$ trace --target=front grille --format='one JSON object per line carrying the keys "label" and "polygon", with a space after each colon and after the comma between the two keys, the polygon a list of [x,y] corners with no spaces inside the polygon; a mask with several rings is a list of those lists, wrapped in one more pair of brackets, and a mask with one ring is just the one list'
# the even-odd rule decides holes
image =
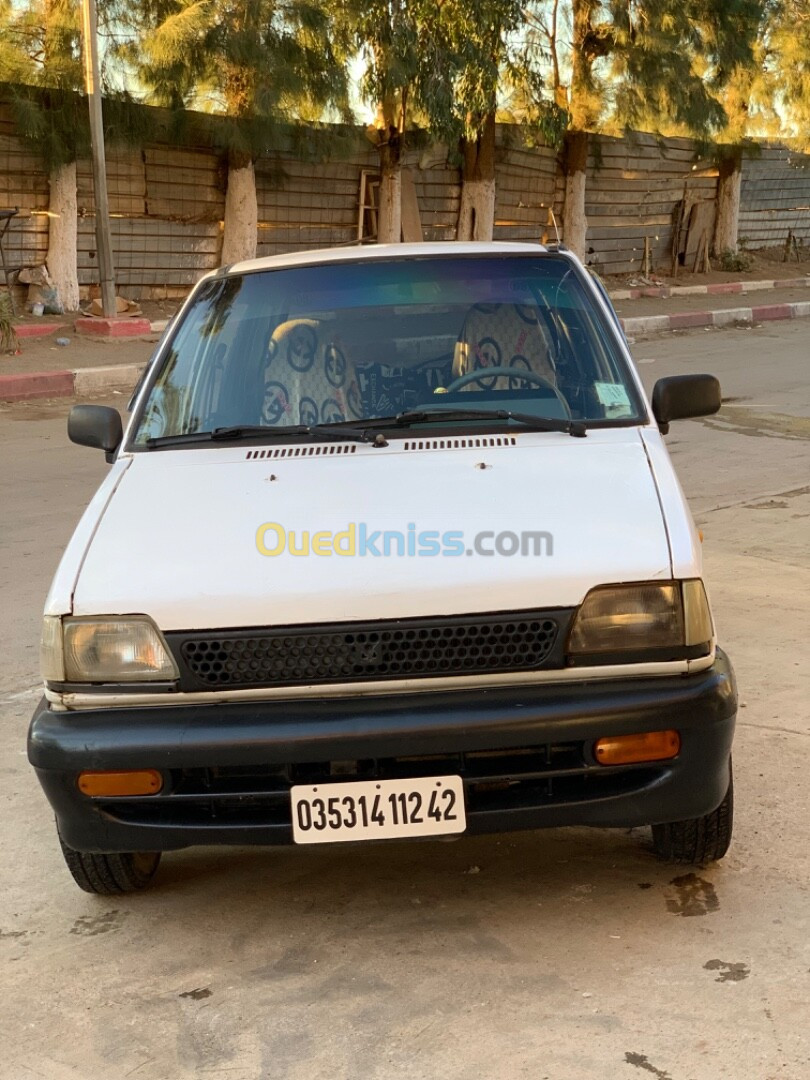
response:
{"label": "front grille", "polygon": [[445,618],[267,628],[166,634],[167,640],[181,666],[181,688],[187,691],[207,687],[258,687],[436,677],[446,675],[524,671],[563,666],[562,650],[570,611],[531,611]]}

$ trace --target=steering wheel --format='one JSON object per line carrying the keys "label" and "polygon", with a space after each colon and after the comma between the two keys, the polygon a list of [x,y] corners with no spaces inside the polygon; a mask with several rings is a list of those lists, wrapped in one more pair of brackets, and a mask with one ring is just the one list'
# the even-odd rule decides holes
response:
{"label": "steering wheel", "polygon": [[466,373],[455,380],[447,386],[445,392],[450,393],[456,392],[468,384],[486,379],[495,379],[499,377],[506,377],[517,380],[524,380],[552,391],[564,410],[567,420],[572,418],[568,403],[556,386],[545,377],[527,369],[503,366],[495,366],[476,369]]}

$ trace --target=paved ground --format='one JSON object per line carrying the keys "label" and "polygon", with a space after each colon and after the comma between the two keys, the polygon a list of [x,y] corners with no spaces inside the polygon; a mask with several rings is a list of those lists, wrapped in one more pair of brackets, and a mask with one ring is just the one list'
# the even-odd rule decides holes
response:
{"label": "paved ground", "polygon": [[43,596],[63,545],[105,467],[100,454],[70,446],[64,437],[65,403],[0,406],[0,580],[4,613],[0,700],[4,887],[0,901],[0,1078],[215,1080],[491,1080],[643,1080],[806,1080],[810,1073],[807,1007],[810,964],[810,788],[802,755],[808,747],[806,601],[810,587],[810,396],[807,389],[807,331],[801,322],[656,339],[635,348],[644,377],[707,369],[720,375],[728,402],[718,418],[674,425],[669,444],[706,539],[707,574],[720,633],[736,664],[743,704],[735,752],[738,810],[735,844],[725,862],[693,874],[656,863],[642,833],[575,830],[336,851],[193,850],[166,858],[155,890],[135,898],[99,899],[78,892],[61,863],[48,810],[24,757],[24,733],[37,691],[36,639]]}

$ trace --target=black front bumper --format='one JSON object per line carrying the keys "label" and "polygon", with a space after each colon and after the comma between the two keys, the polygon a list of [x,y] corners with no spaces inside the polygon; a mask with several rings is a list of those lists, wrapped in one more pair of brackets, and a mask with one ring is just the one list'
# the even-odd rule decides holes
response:
{"label": "black front bumper", "polygon": [[[289,788],[297,783],[457,774],[464,779],[469,833],[568,825],[635,826],[702,816],[716,808],[726,792],[736,709],[736,691],[729,659],[719,649],[714,666],[702,673],[673,677],[594,681],[371,697],[312,699],[56,712],[41,701],[30,726],[28,752],[68,845],[82,851],[166,850],[197,844],[290,844]],[[592,756],[596,738],[674,728],[681,734],[681,752],[671,761],[604,768]],[[76,781],[81,770],[160,769],[165,783],[159,795],[124,798],[88,798],[79,792]]]}

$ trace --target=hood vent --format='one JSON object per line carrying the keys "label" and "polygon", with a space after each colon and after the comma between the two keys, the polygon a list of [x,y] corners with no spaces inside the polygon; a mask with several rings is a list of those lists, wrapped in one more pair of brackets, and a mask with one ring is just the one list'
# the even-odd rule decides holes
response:
{"label": "hood vent", "polygon": [[356,444],[325,444],[321,445],[285,447],[274,447],[266,449],[247,451],[246,460],[311,457],[316,456],[333,456],[351,454],[356,452]]}
{"label": "hood vent", "polygon": [[517,446],[516,439],[512,436],[482,436],[478,437],[461,437],[409,440],[404,443],[404,451],[425,450],[475,448],[512,447]]}
{"label": "hood vent", "polygon": [[[514,436],[494,436],[464,437],[413,439],[404,441],[401,448],[405,451],[412,451],[514,447],[517,443]],[[318,445],[298,446],[280,446],[264,449],[247,451],[245,460],[264,460],[284,458],[306,458],[318,456],[338,456],[356,453],[357,444],[337,443],[327,443]],[[393,442],[392,447],[396,448],[397,444]]]}

